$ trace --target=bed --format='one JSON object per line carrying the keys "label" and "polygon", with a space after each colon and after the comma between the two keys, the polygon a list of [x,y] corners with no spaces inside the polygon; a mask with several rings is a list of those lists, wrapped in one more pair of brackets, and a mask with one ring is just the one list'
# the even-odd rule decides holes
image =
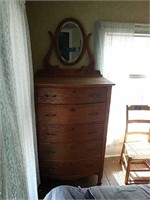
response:
{"label": "bed", "polygon": [[150,184],[142,184],[140,185],[134,185],[114,186],[94,186],[87,188],[76,187],[67,185],[58,186],[54,188],[45,196],[44,200],[63,200],[82,199],[89,199],[114,200],[140,200],[150,199]]}

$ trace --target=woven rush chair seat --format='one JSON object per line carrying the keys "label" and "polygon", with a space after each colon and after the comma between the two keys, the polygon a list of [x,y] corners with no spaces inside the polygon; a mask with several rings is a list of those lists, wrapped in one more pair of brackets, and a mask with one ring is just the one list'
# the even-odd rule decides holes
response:
{"label": "woven rush chair seat", "polygon": [[131,143],[133,142],[129,143],[125,143],[126,148],[128,156],[131,157],[133,158],[131,159],[148,159],[146,160],[150,159],[150,143],[148,142],[142,142],[144,143],[139,142]]}

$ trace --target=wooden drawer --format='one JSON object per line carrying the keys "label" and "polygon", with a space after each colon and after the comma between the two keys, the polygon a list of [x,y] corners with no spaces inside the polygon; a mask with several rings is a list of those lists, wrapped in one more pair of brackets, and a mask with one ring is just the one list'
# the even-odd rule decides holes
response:
{"label": "wooden drawer", "polygon": [[102,142],[100,141],[91,141],[93,142],[79,143],[40,143],[39,146],[39,157],[41,161],[60,160],[70,160],[79,159],[83,159],[96,156],[101,156],[102,152]]}
{"label": "wooden drawer", "polygon": [[42,103],[59,104],[74,104],[89,103],[106,102],[107,94],[107,89],[103,87],[99,88],[62,88],[38,87],[37,90],[37,99],[38,103]]}
{"label": "wooden drawer", "polygon": [[87,104],[81,105],[54,105],[56,106],[46,104],[41,106],[42,105],[39,105],[38,110],[38,123],[42,123],[42,125],[51,124],[68,124],[96,122],[102,122],[105,120],[105,116],[106,104],[104,103],[98,103],[96,104],[91,104],[85,105]]}
{"label": "wooden drawer", "polygon": [[86,141],[99,140],[99,141],[103,140],[104,128],[104,124],[92,123],[93,124],[87,123],[89,124],[78,124],[60,125],[48,125],[42,126],[44,125],[39,125],[38,140],[41,142],[39,143],[52,142],[76,142],[80,141],[81,142]]}
{"label": "wooden drawer", "polygon": [[58,162],[52,161],[44,162],[40,163],[40,173],[41,171],[42,176],[61,176],[65,176],[82,175],[86,173],[89,173],[97,171],[100,169],[100,162],[101,158],[99,157],[95,157],[91,159],[79,160],[80,161],[65,162]]}

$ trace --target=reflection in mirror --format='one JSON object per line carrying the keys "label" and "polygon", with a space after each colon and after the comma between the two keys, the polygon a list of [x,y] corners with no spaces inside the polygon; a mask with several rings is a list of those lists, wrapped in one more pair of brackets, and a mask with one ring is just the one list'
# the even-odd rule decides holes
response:
{"label": "reflection in mirror", "polygon": [[77,60],[80,55],[82,50],[83,42],[82,32],[81,31],[79,26],[74,22],[70,21],[63,24],[58,33],[57,44],[57,46],[59,54],[64,62],[73,62]]}

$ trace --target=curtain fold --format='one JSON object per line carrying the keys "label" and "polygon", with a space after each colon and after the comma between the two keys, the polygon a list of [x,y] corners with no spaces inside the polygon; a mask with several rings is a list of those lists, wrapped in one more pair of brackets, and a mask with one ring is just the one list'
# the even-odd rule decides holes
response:
{"label": "curtain fold", "polygon": [[[150,96],[149,92],[150,78],[150,61],[149,57],[150,47],[149,26],[145,26],[145,25],[141,27],[142,33],[137,33],[137,28],[135,24],[129,23],[105,22],[97,22],[95,26],[95,54],[97,69],[101,69],[100,70],[104,77],[115,83],[115,85],[112,90],[112,95],[111,99],[109,120],[108,127],[107,142],[106,155],[114,156],[115,155],[120,155],[125,128],[125,122],[126,116],[125,109],[127,104],[150,104]],[[146,30],[145,27],[149,27]]]}
{"label": "curtain fold", "polygon": [[[105,62],[108,60],[106,59],[105,58],[105,54],[106,56],[108,52],[110,56],[111,56],[113,52],[112,51],[113,45],[118,45],[118,48],[120,48],[119,43],[121,42],[124,46],[125,44],[126,49],[123,49],[123,52],[120,53],[123,59],[122,62],[125,58],[124,52],[127,53],[127,47],[129,52],[130,50],[130,43],[129,45],[130,41],[132,46],[132,44],[134,35],[134,30],[135,24],[131,23],[127,23],[109,22],[96,22],[95,25],[95,54],[96,64],[96,68],[101,70],[102,73],[106,75],[108,70],[112,70],[111,69],[108,65],[106,66]],[[112,56],[110,59],[112,59],[113,60]],[[127,68],[123,69],[124,70]]]}
{"label": "curtain fold", "polygon": [[30,40],[25,7],[25,1],[13,0],[11,1],[0,1],[0,74],[0,78],[1,82],[0,87],[0,149],[0,199],[29,199],[34,200],[38,199],[37,192],[37,181],[39,181],[38,165],[37,158],[36,135],[35,120],[34,101],[33,78],[33,74],[31,54]]}
{"label": "curtain fold", "polygon": [[115,85],[112,90],[112,94],[110,108],[109,121],[108,125],[107,142],[106,155],[114,155],[119,154],[121,149],[125,126],[125,106],[127,102],[127,89],[126,85],[128,77],[128,70],[129,60],[132,54],[130,46],[132,46],[134,34],[134,24],[130,23],[105,22],[96,22],[95,27],[95,35],[98,37],[95,37],[95,57],[97,69],[99,68],[104,77],[115,83]]}

